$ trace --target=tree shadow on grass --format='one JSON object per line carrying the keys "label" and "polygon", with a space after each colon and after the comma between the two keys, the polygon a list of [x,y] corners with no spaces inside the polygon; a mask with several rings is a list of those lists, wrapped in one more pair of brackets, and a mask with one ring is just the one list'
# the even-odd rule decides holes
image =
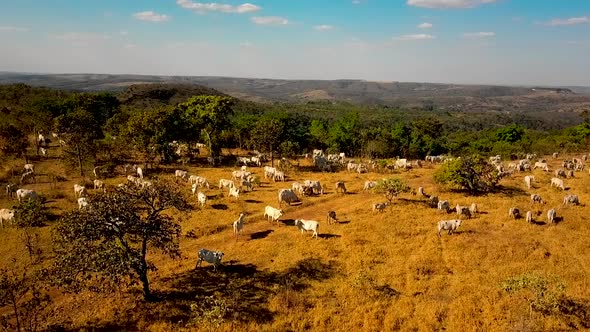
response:
{"label": "tree shadow on grass", "polygon": [[250,199],[246,199],[245,202],[248,203],[263,203],[262,201],[258,200]]}
{"label": "tree shadow on grass", "polygon": [[284,219],[282,220],[278,220],[280,226],[280,224],[282,224],[288,226],[295,226],[295,220],[293,219]]}
{"label": "tree shadow on grass", "polygon": [[340,238],[342,237],[341,235],[331,234],[323,233],[325,234],[318,234],[318,237],[324,239]]}
{"label": "tree shadow on grass", "polygon": [[[337,274],[337,266],[335,261],[323,262],[318,259],[311,258],[302,260],[289,269],[279,272],[270,272],[258,269],[254,264],[235,264],[220,266],[216,272],[212,266],[201,267],[197,269],[184,272],[162,280],[172,289],[161,295],[157,312],[151,312],[153,319],[158,321],[181,322],[185,324],[195,317],[194,306],[198,307],[200,312],[215,311],[220,304],[226,309],[222,314],[225,321],[266,323],[273,320],[274,314],[268,307],[269,300],[279,292],[286,289],[301,291],[309,287],[308,282],[312,280],[319,281],[331,278]],[[206,300],[213,297],[214,301]]]}
{"label": "tree shadow on grass", "polygon": [[494,191],[494,192],[505,196],[511,198],[519,196],[527,196],[530,194],[521,188],[515,187],[497,186]]}

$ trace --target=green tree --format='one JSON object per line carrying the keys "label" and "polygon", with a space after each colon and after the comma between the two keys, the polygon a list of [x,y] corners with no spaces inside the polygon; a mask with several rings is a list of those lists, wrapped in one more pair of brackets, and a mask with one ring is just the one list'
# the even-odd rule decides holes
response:
{"label": "green tree", "polygon": [[90,285],[94,280],[100,285],[109,281],[118,283],[124,280],[139,280],[143,287],[144,299],[148,301],[153,299],[148,276],[148,272],[156,269],[155,265],[146,259],[149,250],[156,249],[171,257],[177,257],[180,251],[179,242],[181,227],[167,211],[174,209],[186,212],[190,207],[176,185],[164,182],[155,182],[152,186],[141,188],[134,186],[119,188],[112,192],[98,194],[91,199],[87,208],[70,212],[64,215],[56,226],[54,234],[54,245],[56,253],[56,261],[52,270],[53,281],[58,285],[71,288],[75,291]]}
{"label": "green tree", "polygon": [[387,179],[383,179],[378,181],[375,188],[375,192],[383,194],[387,200],[388,199],[391,203],[399,194],[410,192],[411,188],[401,179],[397,178],[391,178]]}
{"label": "green tree", "polygon": [[473,194],[484,192],[488,192],[494,189],[501,178],[496,168],[481,157],[465,157],[446,162],[434,173],[434,179],[436,183],[442,184],[457,189],[466,190]]}
{"label": "green tree", "polygon": [[96,150],[95,140],[99,139],[103,137],[102,131],[99,125],[90,113],[82,109],[78,109],[60,116],[55,119],[55,130],[60,133],[61,138],[66,144],[61,148],[64,154],[64,158],[67,163],[77,166],[81,177],[84,177],[84,163],[93,160],[95,156]]}
{"label": "green tree", "polygon": [[271,165],[274,166],[274,152],[279,146],[284,129],[283,125],[279,120],[270,118],[261,118],[256,124],[251,133],[251,146],[256,149],[269,153],[271,160]]}
{"label": "green tree", "polygon": [[497,130],[495,135],[497,140],[509,143],[515,143],[521,141],[525,135],[525,129],[519,125],[514,124]]}
{"label": "green tree", "polygon": [[329,136],[328,140],[329,144],[329,149],[333,152],[344,152],[348,155],[355,155],[358,150],[360,141],[359,137],[361,127],[359,114],[356,112],[349,112],[331,126],[329,130]]}
{"label": "green tree", "polygon": [[28,161],[26,154],[26,150],[29,144],[28,139],[27,141],[26,133],[20,130],[11,124],[5,123],[0,123],[0,151],[5,155],[12,155],[18,157],[24,157],[26,164]]}
{"label": "green tree", "polygon": [[47,222],[48,218],[48,214],[47,210],[43,204],[37,200],[28,200],[23,202],[16,206],[15,211],[14,222],[16,226],[21,228],[36,227],[41,227]]}
{"label": "green tree", "polygon": [[231,124],[230,118],[233,113],[234,100],[230,97],[216,96],[194,96],[184,103],[177,105],[177,108],[180,112],[182,119],[185,123],[188,131],[192,136],[192,141],[197,141],[200,137],[199,133],[202,132],[206,138],[211,157],[217,157],[221,151],[221,134],[224,130],[229,128]]}
{"label": "green tree", "polygon": [[325,123],[318,119],[313,119],[309,127],[309,133],[311,137],[310,145],[314,148],[318,148],[322,149],[326,147],[328,143],[328,131],[327,127]]}

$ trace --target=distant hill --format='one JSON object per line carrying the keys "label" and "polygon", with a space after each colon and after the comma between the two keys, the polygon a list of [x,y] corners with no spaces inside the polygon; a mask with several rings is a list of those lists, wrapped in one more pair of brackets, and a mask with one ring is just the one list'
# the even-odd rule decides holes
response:
{"label": "distant hill", "polygon": [[432,109],[454,112],[498,112],[525,113],[552,112],[552,117],[571,118],[571,122],[579,120],[577,113],[590,108],[590,88],[576,87],[518,87],[502,86],[391,82],[381,82],[357,80],[283,80],[217,77],[90,74],[33,74],[0,72],[0,84],[17,83],[61,89],[81,91],[102,91],[121,92],[121,101],[139,106],[149,99],[167,100],[166,104],[185,100],[192,94],[226,94],[245,100],[260,102],[281,102],[304,103],[317,101],[336,102],[346,102],[365,105],[381,105],[393,107]]}
{"label": "distant hill", "polygon": [[122,104],[139,108],[145,108],[163,105],[175,105],[185,101],[191,97],[197,95],[216,95],[223,96],[224,94],[216,90],[199,85],[191,84],[169,83],[158,83],[150,84],[145,83],[141,84],[135,84],[128,87],[118,94],[118,99]]}

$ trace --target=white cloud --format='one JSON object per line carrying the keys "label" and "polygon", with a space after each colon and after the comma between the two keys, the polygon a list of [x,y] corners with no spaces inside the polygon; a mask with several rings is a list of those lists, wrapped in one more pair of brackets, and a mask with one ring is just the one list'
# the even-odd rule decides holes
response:
{"label": "white cloud", "polygon": [[489,3],[493,3],[499,0],[407,0],[407,4],[411,6],[421,7],[428,8],[470,8]]}
{"label": "white cloud", "polygon": [[552,26],[558,26],[573,25],[590,23],[590,17],[586,16],[582,16],[584,17],[575,17],[564,19],[554,19],[547,23],[547,25]]}
{"label": "white cloud", "polygon": [[193,2],[189,0],[177,0],[176,3],[182,7],[186,9],[192,10],[199,13],[213,12],[234,13],[242,14],[247,13],[251,13],[259,11],[262,9],[261,7],[250,3],[245,3],[237,6],[233,6],[228,4],[212,3],[205,3]]}
{"label": "white cloud", "polygon": [[268,16],[264,17],[254,17],[250,20],[254,23],[260,25],[285,25],[289,24],[289,20],[285,18],[276,16]]}
{"label": "white cloud", "polygon": [[139,20],[147,21],[152,22],[156,22],[156,23],[169,21],[170,17],[167,15],[163,14],[159,14],[155,12],[151,11],[143,11],[145,12],[141,12],[135,13],[134,12],[133,17]]}
{"label": "white cloud", "polygon": [[252,42],[246,41],[239,44],[239,46],[243,48],[250,48],[254,47],[254,44]]}
{"label": "white cloud", "polygon": [[318,25],[314,27],[315,30],[320,31],[326,31],[333,30],[334,28],[334,26],[328,25]]}
{"label": "white cloud", "polygon": [[362,3],[362,1],[360,0],[352,0],[352,4],[357,5]]}
{"label": "white cloud", "polygon": [[0,26],[0,31],[15,32],[25,32],[30,30],[28,28],[12,26]]}
{"label": "white cloud", "polygon": [[418,28],[423,29],[429,29],[433,27],[433,24],[426,22],[423,23],[419,25],[418,24]]}
{"label": "white cloud", "polygon": [[471,33],[464,33],[463,36],[464,38],[469,39],[479,39],[495,37],[497,35],[493,32],[473,32]]}
{"label": "white cloud", "polygon": [[435,39],[436,37],[432,35],[426,34],[412,34],[408,35],[404,35],[397,37],[392,38],[395,40],[401,41],[405,41],[424,40],[428,40]]}
{"label": "white cloud", "polygon": [[103,41],[111,38],[110,36],[105,34],[91,33],[70,32],[59,35],[53,35],[52,38],[66,41],[79,42]]}

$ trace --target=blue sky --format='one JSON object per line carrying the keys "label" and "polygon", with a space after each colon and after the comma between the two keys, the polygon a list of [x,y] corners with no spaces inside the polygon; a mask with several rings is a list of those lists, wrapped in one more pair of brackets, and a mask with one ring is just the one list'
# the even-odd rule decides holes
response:
{"label": "blue sky", "polygon": [[94,73],[223,76],[300,79],[363,79],[368,80],[503,84],[562,85],[590,85],[590,0],[263,0],[204,2],[193,0],[0,0],[0,71],[15,71],[61,73]]}

